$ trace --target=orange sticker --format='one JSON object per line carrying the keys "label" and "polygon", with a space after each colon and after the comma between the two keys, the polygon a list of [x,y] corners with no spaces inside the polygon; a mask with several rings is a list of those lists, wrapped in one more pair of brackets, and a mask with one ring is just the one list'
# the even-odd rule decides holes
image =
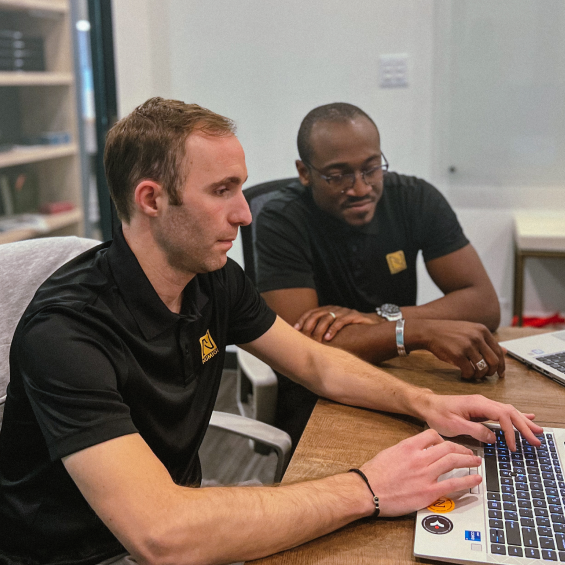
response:
{"label": "orange sticker", "polygon": [[432,504],[433,505],[428,506],[428,510],[437,513],[448,513],[455,509],[455,504],[453,500],[449,498],[445,497],[441,497]]}

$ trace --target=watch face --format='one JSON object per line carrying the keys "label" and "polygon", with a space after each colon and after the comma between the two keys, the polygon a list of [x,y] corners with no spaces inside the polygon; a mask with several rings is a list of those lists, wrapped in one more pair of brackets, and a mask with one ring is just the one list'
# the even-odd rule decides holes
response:
{"label": "watch face", "polygon": [[400,308],[394,304],[386,303],[377,308],[377,313],[382,317],[390,321],[394,321],[402,318],[402,314]]}

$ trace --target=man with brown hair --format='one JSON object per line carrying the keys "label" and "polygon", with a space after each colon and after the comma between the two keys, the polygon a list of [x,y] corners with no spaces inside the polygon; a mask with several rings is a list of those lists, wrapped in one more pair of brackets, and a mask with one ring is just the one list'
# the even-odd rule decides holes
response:
{"label": "man with brown hair", "polygon": [[[257,558],[304,543],[364,516],[406,514],[431,503],[441,495],[480,483],[478,475],[438,482],[438,476],[454,468],[478,465],[478,457],[438,435],[470,434],[483,441],[494,441],[494,434],[476,421],[490,419],[500,420],[511,449],[515,449],[514,425],[532,444],[540,444],[532,433],[541,431],[529,415],[482,397],[441,396],[406,384],[340,350],[330,350],[296,332],[269,309],[238,266],[226,256],[240,226],[252,220],[241,188],[247,176],[244,154],[230,122],[198,106],[153,98],[116,124],[109,135],[105,154],[109,184],[124,226],[113,241],[97,247],[69,263],[43,284],[23,316],[12,342],[10,383],[0,443],[0,554],[7,563],[155,563],[226,563]],[[379,454],[356,471],[284,487],[225,487],[198,489],[200,478],[198,451],[212,411],[223,366],[225,345],[236,343],[319,394],[362,407],[409,414],[425,421],[433,428]]]}

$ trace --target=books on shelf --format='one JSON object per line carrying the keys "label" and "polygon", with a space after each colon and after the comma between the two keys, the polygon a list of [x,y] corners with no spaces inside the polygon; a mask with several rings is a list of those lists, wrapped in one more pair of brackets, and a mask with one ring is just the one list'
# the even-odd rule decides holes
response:
{"label": "books on shelf", "polygon": [[6,216],[38,211],[39,206],[39,185],[36,169],[27,165],[22,165],[0,169],[0,215],[6,215]]}
{"label": "books on shelf", "polygon": [[10,12],[0,11],[0,20],[2,23],[0,29],[0,71],[46,71],[45,63],[44,42],[43,38],[38,36],[28,35],[17,28],[17,23],[12,20]]}

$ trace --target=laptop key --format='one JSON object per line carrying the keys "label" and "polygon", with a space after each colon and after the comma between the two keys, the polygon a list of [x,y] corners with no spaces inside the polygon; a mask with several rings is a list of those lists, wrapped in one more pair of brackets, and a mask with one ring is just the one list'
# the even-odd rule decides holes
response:
{"label": "laptop key", "polygon": [[521,545],[521,540],[520,527],[518,522],[512,521],[505,521],[505,528],[507,543],[509,545],[517,546]]}
{"label": "laptop key", "polygon": [[565,524],[554,523],[553,526],[554,532],[559,533],[565,533]]}
{"label": "laptop key", "polygon": [[559,554],[559,558],[561,562],[565,562],[565,551],[560,551]]}
{"label": "laptop key", "polygon": [[491,543],[496,544],[503,544],[505,543],[505,539],[504,530],[500,529],[491,529],[490,532],[490,539]]}
{"label": "laptop key", "polygon": [[542,558],[546,560],[557,561],[557,554],[555,551],[549,550],[545,549],[547,550],[542,550]]}
{"label": "laptop key", "polygon": [[489,527],[492,528],[497,529],[501,529],[504,527],[504,523],[502,520],[494,519],[490,519],[489,522]]}
{"label": "laptop key", "polygon": [[541,536],[551,537],[553,532],[552,531],[550,527],[538,527],[538,535]]}
{"label": "laptop key", "polygon": [[492,544],[491,547],[491,553],[496,554],[502,555],[506,555],[506,549],[504,545],[496,544]]}
{"label": "laptop key", "polygon": [[555,549],[555,544],[552,538],[544,537],[539,537],[539,543],[541,548],[544,549]]}
{"label": "laptop key", "polygon": [[536,517],[536,522],[538,526],[548,527],[550,526],[550,522],[549,518],[545,517]]}
{"label": "laptop key", "polygon": [[561,551],[565,551],[565,534],[561,533],[555,533],[555,539],[556,541],[557,549]]}
{"label": "laptop key", "polygon": [[538,546],[537,537],[536,532],[534,528],[522,527],[523,546],[537,548]]}
{"label": "laptop key", "polygon": [[489,518],[500,519],[502,519],[502,511],[500,510],[489,510],[488,512]]}
{"label": "laptop key", "polygon": [[563,514],[551,514],[551,519],[554,524],[558,523],[559,524],[565,524],[565,518]]}
{"label": "laptop key", "polygon": [[521,526],[528,527],[532,528],[535,527],[535,523],[533,519],[531,518],[520,517],[520,522]]}
{"label": "laptop key", "polygon": [[500,490],[498,472],[498,468],[495,456],[485,454],[484,458],[487,488],[487,491],[494,492],[499,492]]}
{"label": "laptop key", "polygon": [[487,492],[487,499],[490,500],[500,501],[501,497],[499,493],[497,492]]}
{"label": "laptop key", "polygon": [[539,550],[538,550],[534,548],[528,548],[528,547],[524,549],[525,557],[533,559],[539,559],[540,553],[539,555]]}

